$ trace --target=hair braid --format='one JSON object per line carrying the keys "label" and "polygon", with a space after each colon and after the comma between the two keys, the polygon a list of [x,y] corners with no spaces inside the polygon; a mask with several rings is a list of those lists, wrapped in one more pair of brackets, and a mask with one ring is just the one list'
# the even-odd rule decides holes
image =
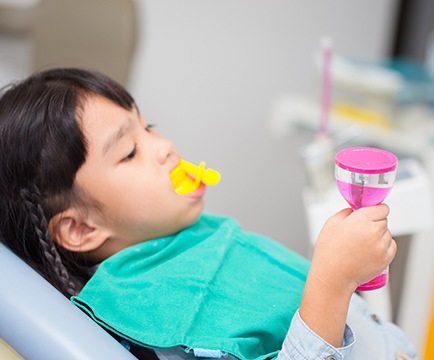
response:
{"label": "hair braid", "polygon": [[133,97],[121,86],[101,73],[72,68],[58,68],[37,73],[24,80],[0,89],[0,241],[48,280],[54,286],[66,296],[79,292],[93,274],[94,262],[87,253],[79,251],[69,251],[56,242],[55,234],[49,232],[48,222],[56,215],[74,205],[83,205],[84,212],[88,207],[97,205],[75,186],[76,174],[87,158],[87,140],[81,129],[81,119],[88,96],[99,95],[128,110],[135,107]]}
{"label": "hair braid", "polygon": [[48,264],[57,276],[59,280],[53,279],[48,279],[56,282],[61,291],[71,295],[75,295],[77,291],[76,286],[63,262],[60,254],[57,249],[55,244],[48,230],[48,224],[44,212],[40,203],[41,196],[37,186],[33,185],[31,190],[27,189],[22,189],[20,192],[21,197],[29,215],[29,218],[32,224],[45,258]]}

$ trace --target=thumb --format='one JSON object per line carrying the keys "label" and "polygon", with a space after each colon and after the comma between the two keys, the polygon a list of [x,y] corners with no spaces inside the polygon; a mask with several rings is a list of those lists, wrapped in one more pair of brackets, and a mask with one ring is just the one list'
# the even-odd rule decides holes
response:
{"label": "thumb", "polygon": [[353,211],[351,208],[344,208],[329,218],[329,222],[336,223],[337,223],[343,220],[350,215]]}

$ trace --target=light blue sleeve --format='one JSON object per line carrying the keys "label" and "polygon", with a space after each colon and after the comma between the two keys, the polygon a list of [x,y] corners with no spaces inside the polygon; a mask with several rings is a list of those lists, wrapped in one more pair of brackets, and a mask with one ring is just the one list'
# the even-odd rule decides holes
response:
{"label": "light blue sleeve", "polygon": [[355,337],[350,327],[346,325],[342,347],[338,348],[333,347],[312,331],[304,322],[297,311],[293,318],[290,328],[284,341],[283,346],[276,359],[280,360],[329,359],[334,359],[338,360],[347,359],[350,354],[355,342]]}
{"label": "light blue sleeve", "polygon": [[417,360],[418,356],[415,348],[403,331],[394,324],[383,320],[372,314],[364,300],[359,296],[354,294],[351,300],[348,312],[347,323],[341,348],[334,348],[313,332],[303,321],[300,317],[298,311],[294,316],[291,325],[284,342],[282,349],[279,353],[277,360],[320,359],[334,359],[338,360],[345,359],[351,354],[351,359],[377,359],[392,360],[400,358],[405,359]]}

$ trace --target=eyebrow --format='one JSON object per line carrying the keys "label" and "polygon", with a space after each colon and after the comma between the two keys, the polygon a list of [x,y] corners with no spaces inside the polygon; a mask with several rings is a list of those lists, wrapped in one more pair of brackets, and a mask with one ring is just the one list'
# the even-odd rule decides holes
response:
{"label": "eyebrow", "polygon": [[127,128],[131,127],[132,119],[128,117],[116,131],[110,136],[108,138],[105,142],[103,146],[102,151],[103,156],[105,156],[110,149],[125,135]]}

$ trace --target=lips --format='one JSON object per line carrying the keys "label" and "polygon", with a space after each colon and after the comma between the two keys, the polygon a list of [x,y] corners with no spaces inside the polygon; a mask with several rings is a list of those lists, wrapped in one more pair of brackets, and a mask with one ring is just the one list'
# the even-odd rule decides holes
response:
{"label": "lips", "polygon": [[191,198],[200,198],[205,194],[206,190],[206,185],[202,183],[200,183],[199,187],[194,191],[184,195],[183,196]]}

